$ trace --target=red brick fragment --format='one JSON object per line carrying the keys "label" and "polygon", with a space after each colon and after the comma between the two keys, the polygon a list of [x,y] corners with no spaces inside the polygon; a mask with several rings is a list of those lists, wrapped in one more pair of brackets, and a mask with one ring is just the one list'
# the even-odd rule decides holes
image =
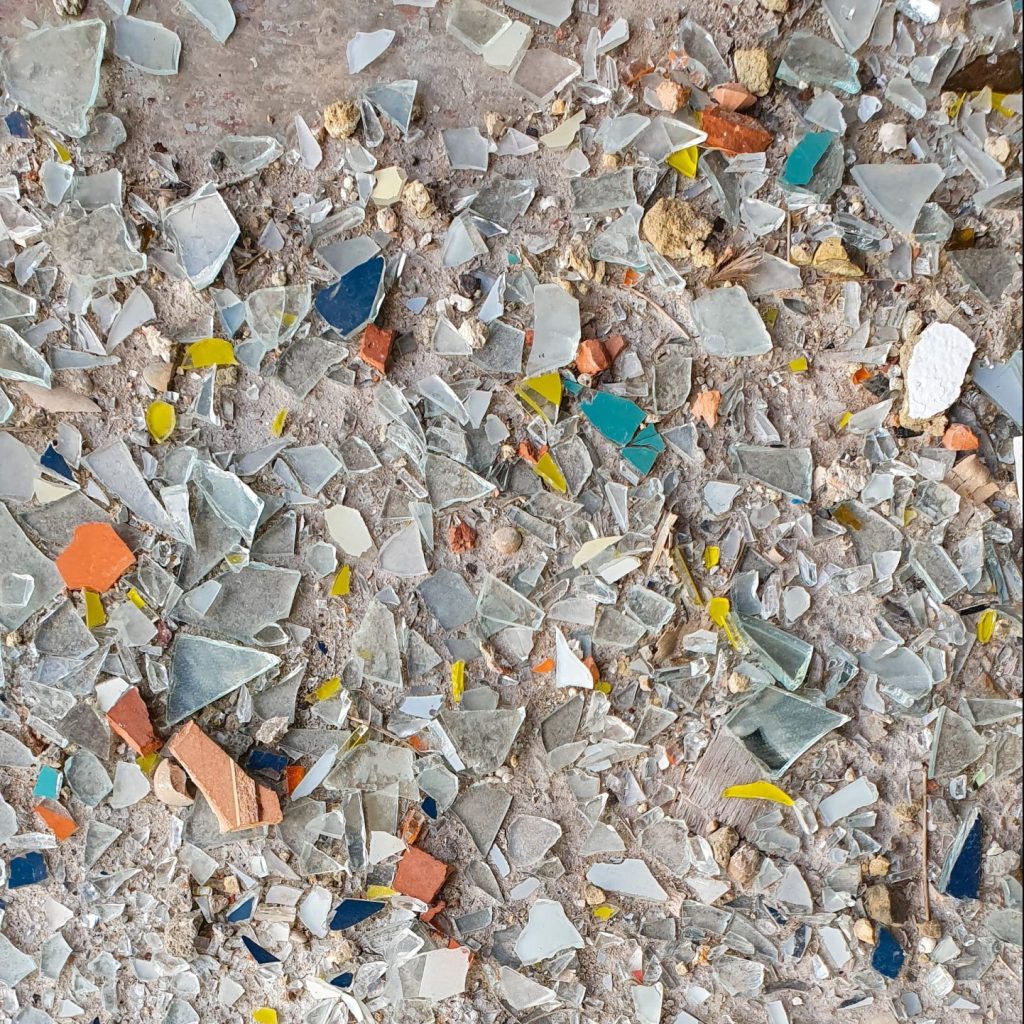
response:
{"label": "red brick fragment", "polygon": [[765,152],[773,142],[773,135],[768,131],[754,118],[717,106],[706,109],[702,114],[701,126],[708,136],[705,146],[719,149],[731,154]]}
{"label": "red brick fragment", "polygon": [[429,905],[434,902],[435,897],[445,883],[449,870],[449,866],[416,847],[408,848],[400,861],[391,887],[402,894],[414,897]]}
{"label": "red brick fragment", "polygon": [[605,338],[603,342],[604,347],[610,361],[613,363],[627,346],[626,340],[622,334],[613,334]]}
{"label": "red brick fragment", "polygon": [[283,818],[277,794],[273,790],[258,784],[241,770],[228,754],[193,722],[189,722],[174,734],[166,744],[165,753],[176,758],[205,798],[217,817],[222,832],[236,831],[280,822]]}
{"label": "red brick fragment", "polygon": [[466,523],[459,520],[448,527],[448,541],[451,551],[457,555],[471,551],[476,546],[477,532]]}
{"label": "red brick fragment", "polygon": [[131,549],[123,542],[108,522],[84,523],[76,528],[71,542],[57,558],[55,564],[69,589],[89,589],[99,593],[109,590],[135,562]]}
{"label": "red brick fragment", "polygon": [[943,446],[949,450],[956,451],[973,451],[979,449],[979,439],[970,428],[963,424],[954,423],[947,428],[942,439]]}
{"label": "red brick fragment", "polygon": [[595,659],[591,654],[582,659],[583,663],[589,670],[596,685],[600,680],[600,671]]}
{"label": "red brick fragment", "polygon": [[585,339],[579,346],[576,357],[576,367],[579,372],[592,375],[607,370],[611,363],[602,341],[595,339]]}
{"label": "red brick fragment", "polygon": [[745,87],[738,83],[727,83],[717,86],[712,92],[712,97],[718,105],[728,111],[741,111],[753,106],[758,98]]}
{"label": "red brick fragment", "polygon": [[147,755],[156,751],[162,746],[162,741],[155,733],[147,707],[137,687],[132,686],[128,689],[108,711],[106,717],[111,729],[137,753],[141,755]]}
{"label": "red brick fragment", "polygon": [[363,334],[359,350],[359,357],[362,361],[382,374],[386,373],[387,362],[397,333],[393,330],[379,328],[372,324],[367,326]]}

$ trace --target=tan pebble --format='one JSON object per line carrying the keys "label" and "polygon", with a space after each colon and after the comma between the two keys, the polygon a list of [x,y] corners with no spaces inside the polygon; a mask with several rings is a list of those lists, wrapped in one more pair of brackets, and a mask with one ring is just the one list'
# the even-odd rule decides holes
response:
{"label": "tan pebble", "polygon": [[605,894],[603,890],[593,885],[587,884],[584,888],[584,900],[587,906],[593,907],[602,904],[605,900]]}
{"label": "tan pebble", "polygon": [[862,942],[869,944],[873,943],[875,939],[874,927],[869,920],[863,918],[856,921],[853,928],[855,936]]}
{"label": "tan pebble", "polygon": [[644,217],[641,226],[641,234],[662,255],[670,259],[688,259],[695,267],[711,267],[714,263],[714,255],[705,248],[705,241],[711,233],[712,225],[684,200],[666,197],[659,200]]}
{"label": "tan pebble", "polygon": [[506,526],[496,530],[492,536],[492,544],[497,552],[504,555],[510,555],[518,551],[522,544],[522,535],[516,527]]}
{"label": "tan pebble", "polygon": [[889,873],[891,865],[889,859],[883,856],[875,855],[869,862],[867,866],[869,876],[877,877],[885,875]]}
{"label": "tan pebble", "polygon": [[350,137],[359,123],[360,117],[358,105],[353,101],[347,100],[334,103],[325,108],[323,115],[325,129],[330,138],[341,139],[346,139]]}

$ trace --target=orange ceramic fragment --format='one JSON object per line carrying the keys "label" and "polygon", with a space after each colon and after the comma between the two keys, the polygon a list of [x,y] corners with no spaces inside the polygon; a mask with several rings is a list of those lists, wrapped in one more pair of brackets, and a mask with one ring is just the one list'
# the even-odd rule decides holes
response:
{"label": "orange ceramic fragment", "polygon": [[44,805],[39,805],[34,809],[37,815],[55,835],[59,841],[64,841],[77,831],[77,824],[70,816],[52,809]]}
{"label": "orange ceramic fragment", "polygon": [[638,272],[631,268],[627,268],[623,276],[623,285],[628,288],[636,285],[642,277]]}
{"label": "orange ceramic fragment", "polygon": [[942,438],[942,445],[949,450],[956,451],[970,451],[977,450],[979,446],[979,440],[970,428],[963,424],[957,423],[949,425]]}
{"label": "orange ceramic fragment", "polygon": [[707,134],[706,146],[732,154],[763,152],[769,148],[773,141],[773,134],[768,131],[754,118],[717,106],[706,109],[702,114],[701,127]]}
{"label": "orange ceramic fragment", "polygon": [[141,696],[137,687],[130,687],[107,712],[107,720],[112,730],[136,752],[141,755],[151,754],[160,748],[162,741],[156,734],[152,725],[147,707]]}
{"label": "orange ceramic fragment", "polygon": [[604,339],[603,344],[610,360],[613,363],[627,346],[627,342],[622,334],[612,334]]}
{"label": "orange ceramic fragment", "polygon": [[599,339],[587,339],[581,342],[576,355],[576,367],[579,372],[593,375],[601,372],[610,366],[610,360],[604,346]]}
{"label": "orange ceramic fragment", "polygon": [[477,534],[475,530],[466,523],[460,520],[452,524],[448,530],[448,540],[451,551],[456,554],[461,554],[473,550],[476,544]]}
{"label": "orange ceramic fragment", "polygon": [[862,366],[851,375],[851,380],[856,384],[860,384],[867,380],[871,377],[871,372]]}
{"label": "orange ceramic fragment", "polygon": [[691,413],[695,419],[703,419],[708,426],[713,429],[716,425],[718,411],[722,398],[720,391],[712,389],[701,392],[691,405]]}
{"label": "orange ceramic fragment", "polygon": [[691,94],[690,88],[671,80],[665,80],[658,85],[655,90],[655,95],[663,110],[669,113],[675,113],[688,102]]}
{"label": "orange ceramic fragment", "polygon": [[756,101],[757,97],[741,84],[737,83],[728,83],[717,86],[712,92],[712,96],[716,103],[723,108],[730,111],[740,111],[750,108]]}
{"label": "orange ceramic fragment", "polygon": [[372,324],[367,326],[363,334],[359,350],[359,357],[363,362],[372,367],[382,374],[386,372],[387,363],[396,334],[395,330],[381,329]]}
{"label": "orange ceramic fragment", "polygon": [[554,670],[555,664],[554,659],[550,658],[546,658],[533,669],[533,671],[538,674],[546,674]]}
{"label": "orange ceramic fragment", "polygon": [[600,671],[596,662],[596,661],[591,654],[582,659],[583,663],[590,671],[592,677],[595,684],[600,680]]}
{"label": "orange ceramic fragment", "polygon": [[288,765],[285,769],[285,781],[288,794],[290,795],[303,779],[306,773],[306,768],[301,765]]}
{"label": "orange ceramic fragment", "polygon": [[72,541],[56,560],[56,565],[69,589],[87,589],[100,593],[106,592],[116,583],[123,573],[136,563],[131,551],[109,524],[98,522],[82,524],[76,528]]}
{"label": "orange ceramic fragment", "polygon": [[417,847],[409,847],[400,861],[391,885],[396,891],[420,900],[428,905],[432,903],[446,880],[449,870],[448,866]]}

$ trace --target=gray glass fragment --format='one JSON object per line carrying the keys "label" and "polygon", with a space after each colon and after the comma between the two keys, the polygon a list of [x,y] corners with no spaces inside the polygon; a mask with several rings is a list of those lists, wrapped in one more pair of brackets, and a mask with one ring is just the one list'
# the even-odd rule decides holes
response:
{"label": "gray glass fragment", "polygon": [[190,282],[197,289],[207,288],[215,280],[240,234],[239,226],[214,183],[206,183],[190,196],[164,209],[162,222],[164,231],[174,246],[183,271]]}
{"label": "gray glass fragment", "polygon": [[70,210],[46,237],[54,258],[64,271],[85,291],[91,291],[98,283],[140,273],[147,268],[147,257],[136,249],[129,239],[127,227],[121,211],[112,206],[105,206],[81,216]]}
{"label": "gray glass fragment", "polygon": [[761,666],[788,689],[795,690],[804,682],[813,654],[812,645],[772,624],[756,618],[749,618],[737,615],[736,620],[739,631],[749,646],[751,659]]}
{"label": "gray glass fragment", "polygon": [[734,285],[713,289],[692,302],[692,313],[702,347],[711,355],[727,357],[754,356],[764,354],[772,350],[772,341],[763,321],[742,287]]}
{"label": "gray glass fragment", "polygon": [[177,74],[182,42],[176,33],[156,22],[148,21],[131,16],[122,16],[114,19],[114,55],[143,71],[155,75],[172,75]]}
{"label": "gray glass fragment", "polygon": [[589,214],[602,213],[631,206],[636,203],[636,195],[633,182],[633,167],[626,167],[606,174],[594,177],[583,176],[571,179],[569,183],[573,202],[573,211],[578,214]]}
{"label": "gray glass fragment", "polygon": [[185,7],[211,34],[219,43],[225,43],[234,30],[236,23],[235,15],[229,0],[183,0]]}
{"label": "gray glass fragment", "polygon": [[0,604],[0,622],[6,630],[16,630],[28,619],[52,600],[63,589],[64,583],[53,563],[40,552],[27,538],[5,505],[0,505],[0,580],[14,574],[30,577],[33,582],[31,590],[24,603]]}
{"label": "gray glass fragment", "polygon": [[452,806],[452,812],[466,828],[481,854],[486,855],[493,845],[512,801],[512,796],[507,787],[495,782],[479,782],[463,790]]}
{"label": "gray glass fragment", "polygon": [[217,172],[221,185],[235,184],[256,175],[262,169],[277,160],[283,153],[283,148],[277,140],[268,136],[252,136],[226,135],[220,141],[211,155],[211,164]]}
{"label": "gray glass fragment", "polygon": [[740,475],[759,481],[791,497],[807,502],[811,500],[811,491],[814,468],[810,450],[806,448],[775,448],[741,444],[734,444],[728,449],[733,471]]}
{"label": "gray glass fragment", "polygon": [[512,710],[474,711],[441,711],[439,721],[468,769],[483,774],[491,773],[504,763],[525,717],[525,710],[521,708]]}
{"label": "gray glass fragment", "polygon": [[884,220],[903,234],[910,235],[925,204],[944,177],[944,171],[936,164],[857,164],[851,170],[851,175],[864,194],[865,199]]}
{"label": "gray glass fragment", "polygon": [[799,87],[818,85],[828,88],[836,88],[851,94],[860,93],[860,85],[857,78],[860,63],[838,47],[824,39],[806,32],[795,32],[790,35],[789,40],[776,73],[777,77],[788,84]]}

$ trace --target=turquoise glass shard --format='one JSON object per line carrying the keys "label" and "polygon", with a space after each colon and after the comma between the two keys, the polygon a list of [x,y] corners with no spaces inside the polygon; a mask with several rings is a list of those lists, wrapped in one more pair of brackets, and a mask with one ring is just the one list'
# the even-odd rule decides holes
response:
{"label": "turquoise glass shard", "polygon": [[817,167],[834,137],[828,132],[808,132],[798,144],[787,159],[782,176],[782,185],[807,185],[811,180]]}
{"label": "turquoise glass shard", "polygon": [[[822,202],[830,199],[842,184],[845,170],[843,139],[838,135],[830,133],[822,133],[828,135],[828,142],[821,157],[817,160],[810,178],[805,184],[797,184],[786,179],[784,174],[780,179],[779,184],[783,191],[799,195],[809,195]],[[829,92],[821,95],[831,95]]]}
{"label": "turquoise glass shard", "polygon": [[802,685],[809,667],[813,653],[813,646],[772,624],[759,619],[736,615],[735,620],[743,639],[747,642],[751,659],[762,667],[787,689],[794,690]]}
{"label": "turquoise glass shard", "polygon": [[385,259],[381,256],[375,256],[351,270],[336,282],[320,290],[314,300],[314,306],[323,319],[344,336],[350,336],[366,325],[375,317],[383,297]]}
{"label": "turquoise glass shard", "polygon": [[860,86],[857,76],[859,62],[832,43],[810,33],[797,32],[792,34],[776,73],[778,79],[788,84],[801,88],[813,85],[839,89],[850,94],[860,93]]}
{"label": "turquoise glass shard", "polygon": [[16,40],[3,55],[2,68],[5,89],[15,102],[56,129],[76,138],[82,138],[88,131],[87,115],[97,99],[106,31],[104,23],[96,18],[57,26],[47,26]]}
{"label": "turquoise glass shard", "polygon": [[246,683],[271,670],[280,663],[280,659],[269,653],[200,636],[178,633],[172,646],[166,724],[175,725]]}
{"label": "turquoise glass shard", "polygon": [[622,456],[628,461],[642,474],[650,472],[659,454],[665,450],[666,445],[654,426],[650,423],[637,433],[630,443],[622,449]]}
{"label": "turquoise glass shard", "polygon": [[830,732],[849,721],[847,716],[823,707],[783,690],[768,687],[759,691],[743,705],[728,715],[724,724],[729,733],[741,742],[748,752],[762,764],[771,778],[780,778],[805,753]]}
{"label": "turquoise glass shard", "polygon": [[630,442],[644,421],[646,414],[636,403],[617,395],[602,391],[594,391],[580,401],[580,410],[600,433],[615,444],[625,445]]}
{"label": "turquoise glass shard", "polygon": [[810,450],[806,448],[778,448],[741,444],[730,446],[729,456],[733,471],[739,475],[761,482],[774,489],[805,502],[810,501],[812,494],[813,462]]}

